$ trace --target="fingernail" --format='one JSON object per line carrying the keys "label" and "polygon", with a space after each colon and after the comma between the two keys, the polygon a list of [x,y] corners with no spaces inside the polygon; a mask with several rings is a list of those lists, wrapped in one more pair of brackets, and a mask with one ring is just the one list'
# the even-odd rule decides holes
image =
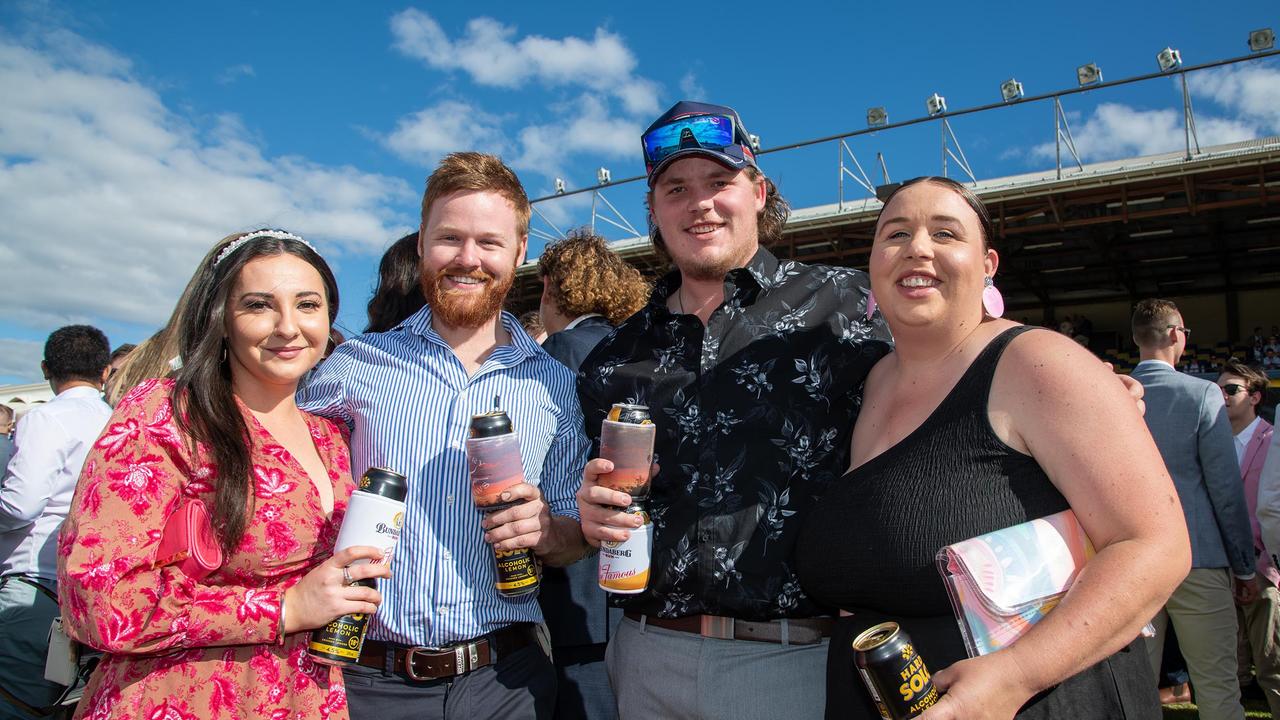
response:
{"label": "fingernail", "polygon": [[502,500],[506,501],[511,499],[511,496],[509,492],[503,492],[500,496]]}

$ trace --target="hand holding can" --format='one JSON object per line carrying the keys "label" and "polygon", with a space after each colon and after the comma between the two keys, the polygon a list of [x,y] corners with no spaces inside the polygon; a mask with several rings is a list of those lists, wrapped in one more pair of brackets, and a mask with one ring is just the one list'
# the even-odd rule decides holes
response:
{"label": "hand holding can", "polygon": [[656,429],[649,418],[648,407],[639,405],[615,404],[602,425],[600,457],[610,460],[614,466],[613,470],[598,477],[597,482],[600,486],[627,493],[635,500],[648,499]]}

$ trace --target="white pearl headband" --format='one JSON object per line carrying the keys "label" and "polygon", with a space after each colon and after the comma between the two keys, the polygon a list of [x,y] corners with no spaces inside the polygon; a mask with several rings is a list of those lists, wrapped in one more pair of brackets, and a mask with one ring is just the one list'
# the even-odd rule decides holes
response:
{"label": "white pearl headband", "polygon": [[267,229],[249,233],[228,244],[218,255],[211,266],[215,267],[242,246],[252,240],[266,237],[284,240],[292,240],[302,243],[318,254],[316,248],[310,243],[301,237],[284,231]]}

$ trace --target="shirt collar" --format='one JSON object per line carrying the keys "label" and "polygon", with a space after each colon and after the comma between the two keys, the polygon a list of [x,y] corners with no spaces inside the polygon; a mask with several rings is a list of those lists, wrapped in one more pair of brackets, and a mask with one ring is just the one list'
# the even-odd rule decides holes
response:
{"label": "shirt collar", "polygon": [[[511,342],[495,348],[493,355],[501,354],[505,349],[516,352],[517,360],[534,356],[545,351],[527,334],[514,315],[502,310],[499,317],[503,327],[510,334]],[[445,347],[449,347],[447,343],[432,327],[431,322],[432,314],[429,306],[425,306],[396,327],[395,330],[403,329],[427,340]]]}
{"label": "shirt collar", "polygon": [[65,390],[57,395],[56,398],[94,397],[101,397],[101,391],[88,386],[77,386]]}
{"label": "shirt collar", "polygon": [[1176,370],[1174,366],[1162,360],[1156,359],[1141,360],[1135,367],[1135,371],[1139,367],[1152,364],[1162,366],[1171,370]]}
{"label": "shirt collar", "polygon": [[603,317],[603,315],[599,313],[588,313],[579,316],[565,326],[564,330],[568,330],[574,328],[587,319],[595,317]]}
{"label": "shirt collar", "polygon": [[1255,419],[1245,428],[1240,432],[1236,434],[1235,437],[1237,441],[1247,444],[1251,439],[1259,424],[1261,417],[1255,417]]}
{"label": "shirt collar", "polygon": [[[767,292],[777,284],[776,279],[779,267],[779,260],[761,244],[755,254],[745,267],[732,269],[726,273],[724,287],[726,301],[735,298],[748,302],[760,291]],[[670,297],[682,284],[681,274],[678,268],[668,272],[656,283],[650,298],[650,304],[665,307]]]}

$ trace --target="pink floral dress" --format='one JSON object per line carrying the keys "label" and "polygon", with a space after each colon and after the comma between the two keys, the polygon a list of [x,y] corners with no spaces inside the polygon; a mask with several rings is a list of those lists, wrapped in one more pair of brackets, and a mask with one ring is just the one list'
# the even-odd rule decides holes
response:
{"label": "pink floral dress", "polygon": [[193,458],[174,421],[170,397],[173,381],[153,379],[126,394],[89,455],[59,539],[58,583],[64,621],[73,638],[108,653],[92,676],[76,714],[83,718],[143,718],[161,720],[265,718],[348,718],[340,669],[313,663],[307,652],[308,632],[280,637],[279,616],[283,592],[330,554],[353,486],[345,429],[328,420],[304,414],[315,446],[332,482],[335,500],[333,516],[326,518],[310,478],[296,460],[242,407],[252,437],[253,511],[242,542],[211,575],[198,582],[173,566],[152,569],[155,552],[164,523],[186,498],[202,498],[211,509],[216,470],[202,453]]}

